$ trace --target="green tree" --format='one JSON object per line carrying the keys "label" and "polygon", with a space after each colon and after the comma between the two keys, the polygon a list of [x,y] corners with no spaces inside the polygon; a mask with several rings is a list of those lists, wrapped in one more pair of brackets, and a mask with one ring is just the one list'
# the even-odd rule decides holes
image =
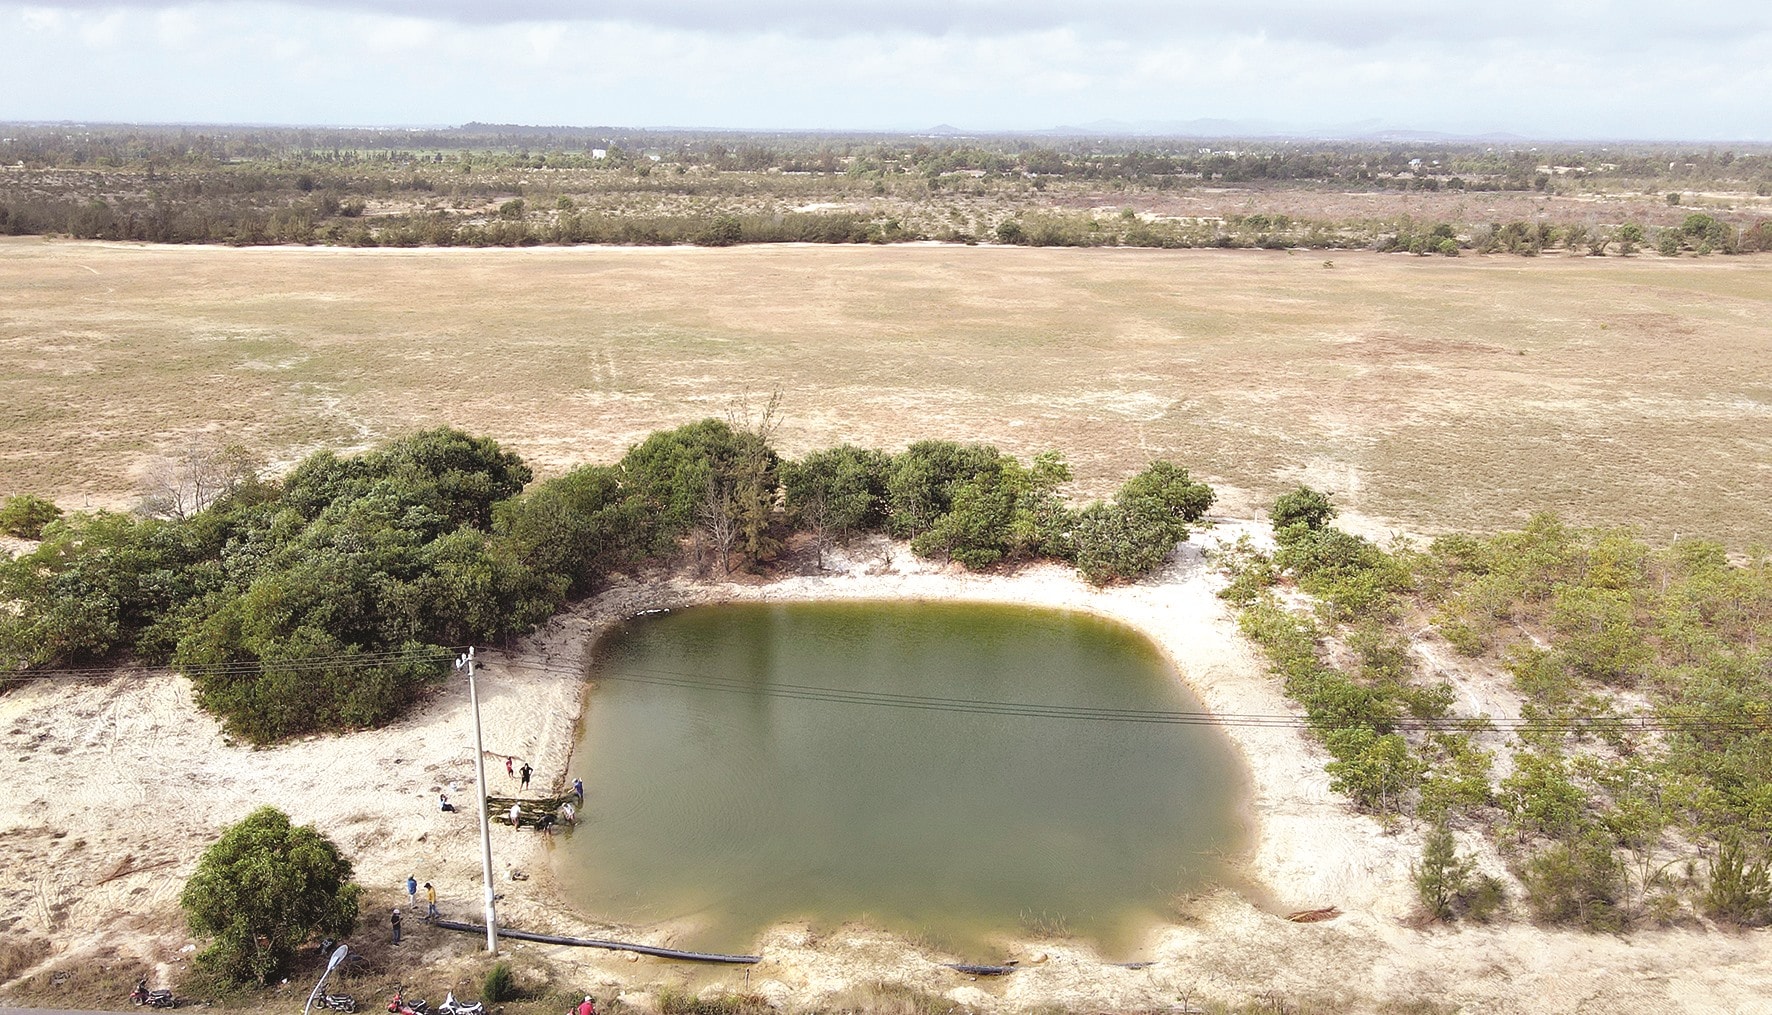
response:
{"label": "green tree", "polygon": [[779,457],[769,444],[781,423],[781,393],[776,391],[760,414],[753,419],[735,413],[729,417],[737,438],[735,455],[726,481],[731,491],[731,508],[737,536],[737,545],[745,560],[752,563],[772,556],[779,547],[779,541],[771,534],[778,515],[777,506],[780,490]]}
{"label": "green tree", "polygon": [[951,483],[948,508],[925,530],[912,539],[913,551],[926,557],[942,553],[972,569],[988,566],[1002,560],[1064,555],[1064,538],[1069,528],[1069,514],[1057,497],[1057,487],[1070,479],[1070,471],[1059,454],[1048,452],[1037,455],[1031,468],[1009,457],[996,458],[970,478]]}
{"label": "green tree", "polygon": [[362,889],[352,882],[352,865],[328,839],[311,826],[293,827],[287,815],[266,805],[224,831],[220,839],[204,853],[179,899],[193,934],[214,939],[198,960],[225,977],[264,984],[287,972],[298,947],[316,935],[342,938],[356,928]]}
{"label": "green tree", "polygon": [[282,500],[310,520],[327,510],[344,511],[358,501],[401,502],[403,511],[421,510],[410,520],[420,522],[433,535],[464,524],[489,529],[493,504],[519,493],[533,476],[519,456],[503,450],[494,439],[471,436],[450,428],[439,428],[405,437],[354,458],[342,459],[329,452],[319,452],[303,460],[283,481]]}
{"label": "green tree", "polygon": [[1078,512],[1072,537],[1079,575],[1091,584],[1099,586],[1133,579],[1154,572],[1176,547],[1175,528],[1160,517],[1129,510],[1121,505],[1096,502]]}
{"label": "green tree", "polygon": [[624,491],[620,469],[604,466],[586,466],[534,486],[521,496],[497,503],[494,512],[494,531],[508,543],[519,560],[536,572],[564,577],[570,594],[581,595],[591,591],[609,573],[639,560],[646,552],[650,518],[641,499]]}
{"label": "green tree", "polygon": [[1451,831],[1445,825],[1436,825],[1425,838],[1421,860],[1414,868],[1413,875],[1419,897],[1428,914],[1438,921],[1450,920],[1455,914],[1455,906],[1468,891],[1474,866],[1470,859],[1458,856]]}
{"label": "green tree", "polygon": [[709,418],[670,431],[655,432],[629,451],[619,465],[624,489],[631,491],[652,521],[649,527],[648,551],[665,552],[694,525],[707,497],[710,481],[730,491],[734,467],[739,458],[741,436],[725,421]]}
{"label": "green tree", "polygon": [[799,461],[783,463],[781,473],[788,511],[795,516],[803,515],[814,503],[822,513],[822,524],[832,533],[841,536],[880,528],[885,524],[886,487],[891,458],[882,452],[848,445],[841,446],[811,453]]}
{"label": "green tree", "polygon": [[1321,529],[1338,514],[1328,495],[1301,484],[1295,489],[1278,497],[1270,509],[1270,519],[1276,534],[1283,534],[1298,525],[1310,530]]}
{"label": "green tree", "polygon": [[1116,495],[1116,501],[1128,510],[1175,523],[1182,532],[1177,541],[1185,537],[1186,523],[1198,521],[1215,501],[1215,495],[1210,486],[1193,480],[1186,469],[1166,460],[1158,459],[1126,481]]}
{"label": "green tree", "polygon": [[913,443],[903,453],[893,456],[886,481],[888,524],[892,533],[901,538],[913,538],[933,526],[940,517],[951,510],[954,497],[960,486],[1002,471],[1004,458],[995,447],[981,444],[963,445],[955,442],[931,440]]}
{"label": "green tree", "polygon": [[1188,535],[1188,524],[1201,518],[1216,498],[1210,487],[1191,478],[1186,469],[1165,460],[1156,460],[1121,486],[1112,504],[1094,504],[1076,514],[1069,542],[1081,576],[1095,586],[1140,577],[1155,570]]}
{"label": "green tree", "polygon": [[159,615],[199,592],[203,577],[188,568],[206,553],[197,531],[177,524],[104,511],[70,516],[49,527],[41,544],[31,552],[0,563],[0,601],[18,605],[0,611],[0,646],[6,667],[99,659],[133,646]]}
{"label": "green tree", "polygon": [[1500,803],[1509,816],[1516,835],[1521,843],[1534,835],[1562,839],[1574,837],[1585,824],[1586,794],[1571,780],[1565,760],[1558,754],[1534,751],[1516,754],[1514,772],[1501,782]]}

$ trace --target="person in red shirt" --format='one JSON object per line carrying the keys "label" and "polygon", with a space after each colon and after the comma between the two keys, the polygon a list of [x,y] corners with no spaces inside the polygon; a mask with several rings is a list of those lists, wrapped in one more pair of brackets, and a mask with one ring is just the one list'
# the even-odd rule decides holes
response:
{"label": "person in red shirt", "polygon": [[577,1015],[595,1015],[595,1009],[594,1002],[590,996],[586,995],[581,1003],[577,1008]]}

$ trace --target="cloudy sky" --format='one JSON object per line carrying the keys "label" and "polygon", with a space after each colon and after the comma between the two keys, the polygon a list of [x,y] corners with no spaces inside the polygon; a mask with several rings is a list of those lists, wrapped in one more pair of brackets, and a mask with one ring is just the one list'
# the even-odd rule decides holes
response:
{"label": "cloudy sky", "polygon": [[1509,132],[1529,137],[1772,140],[1772,5],[1760,0],[1535,0],[884,0],[288,0],[270,3],[59,0],[22,5],[0,0],[0,119],[346,125],[435,125],[479,121],[541,124],[771,128],[1015,130],[1111,121],[1148,125],[1214,118],[1320,130],[1354,124],[1463,133]]}

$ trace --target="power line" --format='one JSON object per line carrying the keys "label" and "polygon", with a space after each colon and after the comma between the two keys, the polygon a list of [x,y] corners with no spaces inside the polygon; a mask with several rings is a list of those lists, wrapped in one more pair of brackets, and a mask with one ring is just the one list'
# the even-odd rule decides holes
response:
{"label": "power line", "polygon": [[[1644,717],[1604,716],[1587,718],[1499,719],[1402,716],[1380,720],[1332,721],[1300,715],[1103,708],[914,695],[779,683],[757,684],[742,680],[660,669],[632,668],[597,674],[595,679],[681,689],[760,695],[771,698],[918,710],[1080,721],[1298,729],[1369,728],[1379,726],[1408,731],[1605,732],[1720,730],[1760,731],[1772,725],[1772,720],[1712,715]],[[581,677],[580,671],[534,663],[510,662],[507,667]]]}
{"label": "power line", "polygon": [[[258,660],[241,660],[172,668],[188,677],[243,675],[255,675],[270,671],[312,671],[339,668],[363,668],[407,662],[437,664],[441,669],[459,649],[441,647],[422,651],[404,649],[373,652],[354,652],[332,653],[288,659]],[[63,680],[94,679],[120,676],[117,666],[94,665],[81,667],[31,668],[0,672],[0,682],[27,680]]]}
{"label": "power line", "polygon": [[[1762,731],[1772,727],[1772,717],[1709,713],[1688,715],[1527,718],[1513,719],[1403,716],[1336,721],[1291,713],[1272,714],[1114,708],[946,697],[786,683],[759,684],[735,678],[653,668],[632,668],[597,674],[596,679],[675,689],[758,695],[777,699],[919,711],[1087,722],[1164,725],[1323,730],[1379,727],[1412,732],[1549,732],[1580,733]],[[314,672],[337,669],[357,669],[406,663],[439,665],[444,654],[458,649],[430,649],[420,652],[402,649],[376,652],[334,653],[268,662],[245,660],[179,669],[187,678],[253,676],[268,672]],[[89,666],[15,671],[0,677],[0,681],[93,679],[119,676],[113,667]],[[513,660],[500,664],[508,668],[580,678],[586,675],[579,669]]]}

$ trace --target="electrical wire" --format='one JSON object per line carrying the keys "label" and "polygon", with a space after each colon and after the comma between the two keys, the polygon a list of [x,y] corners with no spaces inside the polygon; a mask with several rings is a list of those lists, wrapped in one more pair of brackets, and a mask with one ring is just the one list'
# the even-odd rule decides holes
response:
{"label": "electrical wire", "polygon": [[[1758,731],[1772,728],[1772,717],[1703,715],[1687,716],[1615,716],[1511,719],[1401,716],[1378,721],[1359,719],[1339,721],[1294,714],[1229,713],[1198,711],[1119,709],[938,697],[778,683],[756,684],[748,681],[660,669],[628,668],[599,673],[593,679],[681,689],[750,694],[773,698],[917,710],[1082,721],[1259,728],[1312,729],[1371,728],[1376,725],[1408,731],[1519,732],[1602,732],[1722,730]],[[585,676],[581,671],[534,663],[506,662],[505,667],[568,676]]]}
{"label": "electrical wire", "polygon": [[[1525,718],[1516,719],[1396,716],[1381,719],[1355,718],[1340,720],[1287,713],[1273,714],[1114,708],[932,696],[772,682],[764,684],[701,673],[632,667],[595,674],[595,679],[674,689],[757,695],[776,699],[906,710],[1085,722],[1321,730],[1382,727],[1401,731],[1618,733],[1629,732],[1758,732],[1772,728],[1772,717],[1736,714],[1702,713],[1687,715]],[[367,668],[400,664],[435,664],[438,650],[413,651],[404,649],[375,652],[332,653],[266,663],[248,660],[182,668],[180,672],[191,678],[250,676],[270,671],[297,672]],[[0,681],[96,679],[123,676],[114,667],[87,666],[19,670],[0,675]],[[587,676],[580,669],[514,660],[493,663],[504,668],[579,678]],[[450,654],[466,650],[452,646]]]}

